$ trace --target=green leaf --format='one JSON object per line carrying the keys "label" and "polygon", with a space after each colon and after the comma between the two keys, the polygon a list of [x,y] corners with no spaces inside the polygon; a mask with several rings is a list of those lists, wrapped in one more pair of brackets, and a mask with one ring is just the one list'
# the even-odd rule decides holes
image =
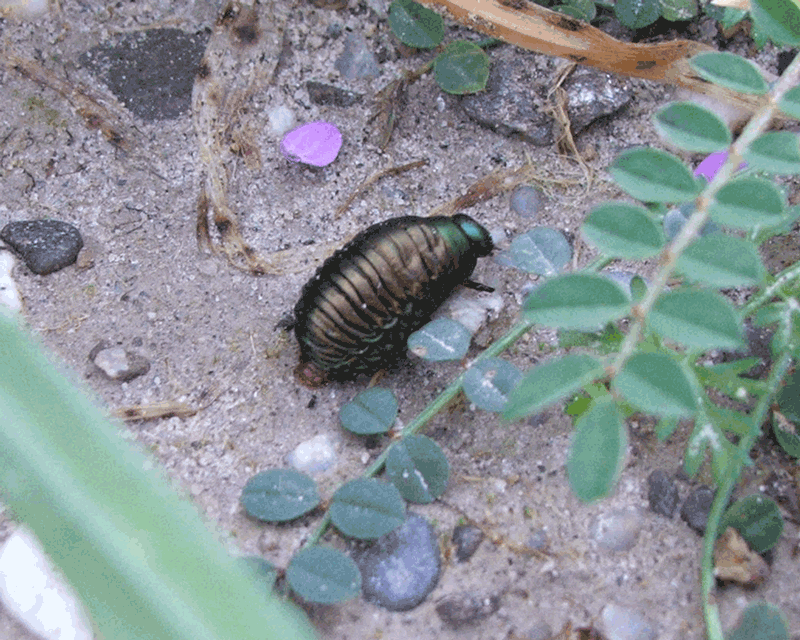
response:
{"label": "green leaf", "polygon": [[426,436],[418,435],[410,435],[392,445],[389,451],[386,462],[386,472],[387,476],[405,499],[412,503],[426,504],[432,502],[445,492],[449,475],[449,462],[438,444]]}
{"label": "green leaf", "polygon": [[725,149],[731,144],[732,136],[727,126],[717,115],[705,108],[693,102],[673,102],[660,109],[654,116],[654,124],[660,135],[668,142],[680,148],[695,152],[709,153]]}
{"label": "green leaf", "polygon": [[453,41],[445,49],[434,61],[434,75],[437,83],[441,89],[448,93],[460,95],[475,93],[484,89],[488,80],[489,70],[489,58],[485,51],[472,42],[462,41]]}
{"label": "green leaf", "polygon": [[740,238],[718,234],[711,234],[695,240],[679,258],[676,265],[678,270],[690,279],[721,288],[729,288],[758,285],[764,281],[766,273],[758,252],[752,242]]}
{"label": "green leaf", "polygon": [[620,286],[611,280],[598,275],[577,273],[563,275],[544,282],[528,295],[523,304],[523,315],[527,320],[540,324],[569,329],[579,329],[592,330],[609,322],[620,318],[626,314],[630,305],[629,298]]}
{"label": "green leaf", "polygon": [[750,7],[750,14],[756,28],[778,45],[791,46],[800,46],[800,7],[791,0],[751,0]]}
{"label": "green leaf", "polygon": [[69,380],[12,319],[0,312],[0,444],[0,490],[7,512],[28,526],[86,606],[98,637],[119,640],[166,638],[173,640],[258,640],[315,637],[313,628],[297,609],[265,595],[263,586],[209,531],[193,503],[179,498],[165,472],[153,470],[158,464],[131,441],[130,431],[108,421],[82,389]]}
{"label": "green leaf", "polygon": [[725,431],[740,437],[747,435],[752,429],[748,416],[738,411],[721,407],[707,400],[707,397],[704,401],[704,410],[708,418],[715,424]]}
{"label": "green leaf", "polygon": [[249,479],[242,492],[240,501],[249,516],[268,522],[283,522],[292,520],[314,509],[321,502],[314,480],[306,475],[295,470],[283,469],[271,469],[257,474]]}
{"label": "green leaf", "polygon": [[783,615],[778,607],[770,603],[764,602],[754,602],[749,604],[743,612],[741,622],[727,635],[726,640],[789,640],[789,635],[787,625]]}
{"label": "green leaf", "polygon": [[389,389],[374,387],[358,394],[352,401],[342,406],[340,410],[340,420],[343,427],[347,430],[360,435],[371,435],[385,433],[389,431],[395,422],[398,412],[398,404],[394,395]]}
{"label": "green leaf", "polygon": [[679,419],[674,417],[669,417],[665,416],[661,418],[656,426],[655,431],[657,437],[659,441],[664,442],[672,435],[679,425]]}
{"label": "green leaf", "polygon": [[800,140],[796,133],[785,131],[778,131],[764,133],[751,143],[744,153],[744,158],[754,169],[777,174],[786,174],[790,175],[800,173]]}
{"label": "green leaf", "polygon": [[432,48],[438,46],[444,38],[444,22],[442,17],[434,11],[423,6],[412,0],[394,0],[389,7],[388,18],[389,24],[394,34],[406,45],[417,48]]}
{"label": "green leaf", "polygon": [[528,416],[555,402],[585,385],[604,373],[601,363],[587,355],[570,354],[540,365],[527,372],[518,386],[511,393],[503,413],[504,420],[514,420]]}
{"label": "green leaf", "polygon": [[743,346],[740,321],[736,313],[729,302],[717,294],[704,290],[679,289],[662,295],[656,302],[648,319],[650,328],[668,339],[691,348],[708,349],[716,348],[733,350]]}
{"label": "green leaf", "polygon": [[780,109],[786,114],[796,119],[800,120],[800,86],[796,86],[786,92],[779,102]]}
{"label": "green leaf", "polygon": [[608,170],[619,186],[631,196],[644,202],[682,202],[694,199],[699,194],[701,187],[687,166],[678,157],[661,150],[644,147],[627,150],[619,154]]}
{"label": "green leaf", "polygon": [[617,352],[625,337],[613,323],[609,323],[601,332],[588,332],[569,330],[559,330],[558,335],[559,345],[563,348],[568,349],[576,347],[589,347],[600,354],[605,355]]}
{"label": "green leaf", "polygon": [[566,466],[568,476],[572,490],[581,501],[588,502],[607,496],[613,488],[623,465],[627,449],[627,432],[614,399],[597,400],[592,407],[576,421],[575,430],[572,440]]}
{"label": "green leaf", "polygon": [[765,390],[764,382],[741,377],[745,373],[749,371],[761,361],[757,358],[751,357],[709,366],[695,365],[692,369],[702,386],[710,386],[736,400],[741,389],[758,396]]}
{"label": "green leaf", "polygon": [[770,226],[778,224],[786,213],[784,196],[778,188],[770,181],[756,177],[741,177],[726,184],[718,191],[715,201],[711,203],[709,210],[710,216],[718,223],[737,228],[748,230],[752,228]]}
{"label": "green leaf", "polygon": [[665,416],[682,417],[690,417],[697,409],[694,388],[683,368],[668,355],[656,353],[638,353],[631,357],[617,376],[612,382],[612,386],[631,403],[648,413]]}
{"label": "green leaf", "polygon": [[702,52],[692,57],[689,63],[700,76],[709,81],[724,87],[745,93],[756,94],[765,94],[769,88],[757,67],[749,61],[737,55],[727,52]]}
{"label": "green leaf", "polygon": [[614,6],[614,13],[623,25],[631,29],[639,29],[647,26],[653,23],[660,17],[661,11],[661,5],[659,0],[617,0]]}
{"label": "green leaf", "polygon": [[666,20],[675,21],[687,21],[697,16],[698,12],[697,0],[661,0],[661,11],[662,15]]}
{"label": "green leaf", "polygon": [[660,251],[664,243],[663,233],[645,208],[623,202],[609,202],[596,207],[589,215],[583,224],[582,233],[590,243],[595,245],[604,255],[633,259],[641,259],[653,256]]}
{"label": "green leaf", "polygon": [[572,250],[568,241],[561,231],[545,227],[537,227],[526,233],[515,237],[512,241],[510,249],[510,257],[515,267],[533,274],[548,276],[556,275],[567,265],[572,256]]}
{"label": "green leaf", "polygon": [[408,339],[408,348],[414,355],[429,361],[445,361],[460,360],[465,357],[468,351],[472,337],[468,329],[454,320],[447,318],[439,318],[427,324],[421,329],[411,334]]}
{"label": "green leaf", "polygon": [[342,552],[332,548],[313,545],[302,549],[293,556],[286,570],[286,579],[293,591],[306,601],[321,604],[331,604],[356,598],[361,592],[361,575],[356,563]]}
{"label": "green leaf", "polygon": [[510,363],[500,358],[487,358],[468,369],[464,375],[463,384],[463,389],[468,399],[481,409],[497,412],[502,412],[508,399],[508,395],[521,380],[522,374],[519,369]]}
{"label": "green leaf", "polygon": [[[776,400],[781,412],[791,423],[800,424],[800,368],[795,370],[784,380],[784,385],[779,391],[777,395]],[[783,308],[782,307],[781,311],[787,312]]]}
{"label": "green leaf", "polygon": [[773,412],[773,429],[776,439],[783,450],[789,455],[796,458],[800,458],[800,436],[797,435],[797,430],[796,425],[790,422],[781,413]]}
{"label": "green leaf", "polygon": [[777,504],[770,498],[760,494],[748,496],[738,501],[724,513],[719,531],[723,531],[730,526],[736,529],[755,552],[763,553],[773,547],[779,539],[783,529],[783,520]]}
{"label": "green leaf", "polygon": [[402,524],[405,519],[405,505],[399,491],[394,485],[374,479],[360,478],[346,483],[336,491],[332,498],[329,512],[333,523],[344,535],[360,539],[373,539],[390,532]]}
{"label": "green leaf", "polygon": [[595,19],[597,13],[596,6],[593,0],[566,0],[563,4],[552,7],[555,10],[588,23]]}

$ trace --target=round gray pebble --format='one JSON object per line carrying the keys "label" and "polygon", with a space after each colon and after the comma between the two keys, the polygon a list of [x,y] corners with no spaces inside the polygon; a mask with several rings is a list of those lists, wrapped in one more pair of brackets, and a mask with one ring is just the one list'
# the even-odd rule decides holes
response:
{"label": "round gray pebble", "polygon": [[591,537],[597,542],[599,546],[609,551],[617,552],[630,550],[636,543],[642,522],[642,516],[636,508],[627,508],[596,515],[592,520],[589,528]]}
{"label": "round gray pebble", "polygon": [[697,488],[688,496],[681,509],[681,518],[693,529],[697,532],[702,535],[705,530],[709,513],[715,496],[715,491],[704,485]]}
{"label": "round gray pebble", "polygon": [[459,592],[442,597],[438,602],[435,609],[440,619],[451,627],[458,628],[465,625],[477,623],[493,614],[500,608],[500,595],[478,597],[466,592]]}
{"label": "round gray pebble", "polygon": [[522,185],[513,192],[510,199],[510,207],[512,211],[521,217],[530,218],[532,219],[537,217],[541,210],[543,198],[541,191],[533,187],[526,185]]}
{"label": "round gray pebble", "polygon": [[0,238],[20,256],[31,271],[39,275],[47,275],[74,263],[83,245],[83,240],[77,228],[66,222],[55,220],[29,220],[8,223],[0,232]]}
{"label": "round gray pebble", "polygon": [[107,347],[102,343],[90,352],[90,360],[110,379],[122,382],[127,382],[148,372],[150,367],[150,362],[142,356],[127,351],[121,347]]}
{"label": "round gray pebble", "polygon": [[479,528],[469,525],[459,525],[454,528],[452,536],[452,540],[455,546],[455,556],[459,562],[463,562],[469,559],[475,553],[484,537],[484,533]]}
{"label": "round gray pebble", "polygon": [[679,494],[677,486],[674,480],[666,471],[658,469],[652,472],[648,478],[648,499],[651,510],[656,513],[671,518],[674,514],[678,505],[679,499]]}
{"label": "round gray pebble", "polygon": [[335,67],[345,80],[355,80],[377,76],[380,70],[377,59],[370,49],[364,37],[355,33],[349,33],[345,40],[344,50],[335,63]]}
{"label": "round gray pebble", "polygon": [[419,605],[436,586],[441,572],[441,557],[436,533],[428,521],[417,514],[409,513],[405,523],[400,527],[378,539],[373,545],[365,549],[354,551],[353,558],[362,574],[363,594],[366,600],[392,611],[407,611]]}
{"label": "round gray pebble", "polygon": [[658,634],[655,627],[637,610],[613,604],[609,604],[604,607],[601,613],[599,628],[606,640],[656,640]]}

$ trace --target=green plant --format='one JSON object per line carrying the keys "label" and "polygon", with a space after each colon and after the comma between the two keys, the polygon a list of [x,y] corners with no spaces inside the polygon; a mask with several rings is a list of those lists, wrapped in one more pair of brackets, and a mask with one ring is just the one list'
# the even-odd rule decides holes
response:
{"label": "green plant", "polygon": [[150,469],[152,461],[125,441],[124,435],[101,414],[85,393],[58,371],[13,319],[0,311],[0,446],[0,488],[4,502],[17,519],[27,524],[84,602],[100,636],[122,640],[144,638],[209,639],[313,638],[313,631],[300,612],[272,596],[259,574],[240,559],[233,558],[205,527],[193,505],[177,496],[164,476]]}
{"label": "green plant", "polygon": [[[603,498],[613,488],[626,452],[625,417],[636,411],[660,417],[655,433],[664,441],[684,418],[694,422],[684,459],[685,471],[693,476],[708,459],[717,489],[704,540],[701,582],[709,638],[721,640],[723,636],[713,597],[713,546],[724,526],[734,526],[760,552],[774,545],[782,530],[780,513],[769,498],[746,498],[727,508],[730,496],[792,363],[800,356],[800,263],[768,276],[756,248],[770,236],[787,231],[800,215],[798,207],[787,207],[785,193],[767,177],[771,174],[800,174],[800,145],[797,134],[764,132],[776,114],[800,119],[800,59],[794,61],[771,89],[739,56],[711,53],[693,58],[694,71],[712,82],[750,93],[770,92],[770,103],[755,115],[735,141],[723,122],[707,109],[691,103],[673,103],[655,114],[655,126],[670,144],[691,151],[727,151],[727,159],[710,182],[694,176],[679,158],[662,150],[638,148],[621,153],[609,171],[622,190],[643,203],[615,202],[598,205],[586,218],[581,232],[601,255],[578,273],[561,273],[571,259],[570,246],[558,231],[536,229],[514,240],[507,257],[518,268],[543,276],[545,280],[524,299],[521,320],[473,361],[421,414],[411,421],[363,475],[372,479],[395,453],[405,461],[404,473],[389,472],[381,490],[387,498],[375,500],[376,480],[346,483],[347,504],[360,509],[338,509],[339,491],[306,546],[315,545],[331,522],[344,533],[358,529],[358,537],[375,538],[382,532],[368,524],[383,518],[402,519],[402,500],[434,500],[445,488],[447,469],[442,450],[426,438],[423,455],[415,455],[417,432],[462,390],[479,408],[501,412],[506,421],[528,416],[569,395],[576,428],[566,468],[575,494],[587,501]],[[744,320],[774,327],[771,369],[764,380],[742,377],[755,363],[754,358],[706,367],[701,359],[708,350],[742,348]],[[572,350],[522,374],[498,356],[537,324],[559,327],[562,346]],[[387,433],[398,408],[386,398],[386,391],[372,389],[342,411],[342,424],[356,433]],[[800,7],[754,0],[753,12],[767,36],[777,41],[800,40]],[[658,257],[660,268],[649,285],[637,277],[624,287],[600,271],[612,262]],[[461,357],[465,350],[463,334],[429,324],[408,340],[418,354],[428,355],[427,341]],[[794,456],[799,451],[792,421],[797,421],[796,393],[781,394],[781,445]],[[785,639],[781,616],[769,607],[751,607],[745,623]],[[737,287],[755,288],[746,305],[737,309],[719,290]],[[723,408],[711,399],[708,389],[751,404],[749,412]],[[426,494],[410,492],[397,479],[412,476],[437,490]],[[290,585],[307,598],[318,575],[311,582]],[[731,230],[725,233],[708,225],[710,220]],[[679,230],[674,230],[672,211],[680,216]],[[342,512],[364,523],[342,521]],[[750,167],[736,174],[743,159]],[[592,473],[571,473],[577,466]],[[667,286],[678,275],[679,285]]]}

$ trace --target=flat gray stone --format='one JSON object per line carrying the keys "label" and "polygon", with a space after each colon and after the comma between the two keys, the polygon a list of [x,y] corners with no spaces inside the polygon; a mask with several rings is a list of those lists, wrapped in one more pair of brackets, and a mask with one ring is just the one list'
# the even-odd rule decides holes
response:
{"label": "flat gray stone", "polygon": [[0,238],[20,256],[31,271],[39,275],[47,275],[74,263],[83,245],[83,239],[78,229],[69,223],[56,220],[29,220],[8,223],[0,232]]}

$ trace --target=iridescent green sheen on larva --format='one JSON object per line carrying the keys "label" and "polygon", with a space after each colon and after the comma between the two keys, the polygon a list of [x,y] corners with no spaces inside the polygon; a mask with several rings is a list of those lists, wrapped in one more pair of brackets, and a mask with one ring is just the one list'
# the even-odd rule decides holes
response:
{"label": "iridescent green sheen on larva", "polygon": [[295,332],[301,351],[296,377],[306,386],[319,386],[330,380],[344,380],[390,367],[405,356],[407,337],[426,323],[431,315],[458,286],[468,280],[479,258],[492,252],[493,244],[488,231],[470,217],[461,214],[451,217],[444,216],[425,218],[409,216],[391,219],[369,227],[327,260],[303,289],[295,310]]}

